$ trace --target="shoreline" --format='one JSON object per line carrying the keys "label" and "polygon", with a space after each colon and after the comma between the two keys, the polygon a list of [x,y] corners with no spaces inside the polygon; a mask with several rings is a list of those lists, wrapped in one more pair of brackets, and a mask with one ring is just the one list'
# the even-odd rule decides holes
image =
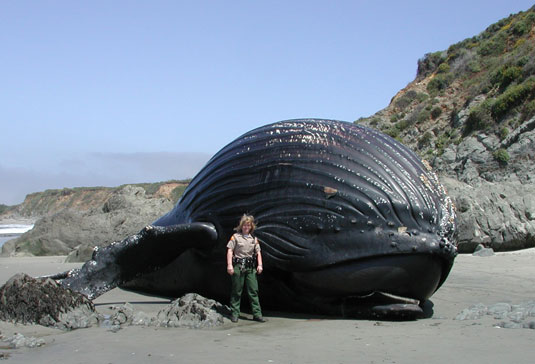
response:
{"label": "shoreline", "polygon": [[5,243],[9,241],[17,238],[29,231],[35,226],[35,221],[31,220],[11,219],[0,220],[0,253],[2,247]]}
{"label": "shoreline", "polygon": [[[500,362],[531,363],[535,350],[535,330],[496,328],[499,321],[489,314],[474,320],[456,320],[457,315],[470,306],[481,303],[488,306],[502,302],[516,305],[535,300],[535,286],[532,281],[535,274],[535,248],[522,251],[498,253],[488,257],[459,255],[445,284],[430,299],[433,309],[433,317],[414,321],[388,321],[360,320],[265,311],[267,323],[259,324],[247,319],[247,314],[236,324],[227,323],[220,329],[198,329],[128,326],[114,332],[101,326],[67,332],[35,325],[16,325],[0,321],[0,332],[5,339],[17,331],[28,337],[43,338],[46,344],[38,348],[0,349],[12,359],[28,363],[90,363],[94,362],[165,363],[185,362],[250,363],[317,363],[324,362],[353,363],[357,361],[367,363],[394,362],[398,364],[425,361],[436,363],[451,363],[452,358],[458,363],[477,363]],[[83,263],[63,263],[65,256],[0,258],[0,280],[2,284],[15,273],[24,272],[33,276],[52,274],[78,267]],[[106,313],[110,306],[130,302],[135,310],[151,314],[157,312],[169,303],[168,299],[115,288],[94,300],[97,311]]]}
{"label": "shoreline", "polygon": [[21,217],[19,216],[15,217],[11,216],[0,216],[0,225],[34,225],[38,218]]}

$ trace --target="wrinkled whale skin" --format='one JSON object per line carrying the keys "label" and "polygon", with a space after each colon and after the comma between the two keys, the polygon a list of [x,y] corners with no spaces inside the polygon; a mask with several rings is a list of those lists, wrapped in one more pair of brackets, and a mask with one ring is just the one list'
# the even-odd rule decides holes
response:
{"label": "wrinkled whale skin", "polygon": [[[424,301],[442,285],[450,271],[456,254],[455,239],[455,214],[453,204],[435,175],[411,150],[390,137],[364,126],[334,120],[300,119],[269,124],[246,133],[219,151],[193,179],[175,207],[138,234],[110,247],[101,249],[87,265],[97,266],[108,257],[120,278],[101,291],[105,291],[115,284],[150,293],[173,296],[192,291],[221,300],[228,300],[230,280],[225,271],[226,244],[241,215],[246,212],[255,216],[258,226],[255,233],[261,244],[265,272],[259,278],[262,304],[268,308],[343,314],[353,305],[358,306],[378,292]],[[88,292],[99,290],[81,286],[96,275],[82,269],[62,281],[72,289]],[[138,262],[139,255],[153,257],[151,262]],[[106,281],[105,273],[98,273],[99,279]],[[155,236],[165,237],[165,245],[160,242]]]}

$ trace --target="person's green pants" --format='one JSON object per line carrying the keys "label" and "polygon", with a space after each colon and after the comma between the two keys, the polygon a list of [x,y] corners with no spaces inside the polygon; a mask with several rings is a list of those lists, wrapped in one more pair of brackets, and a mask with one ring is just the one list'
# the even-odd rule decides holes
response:
{"label": "person's green pants", "polygon": [[241,297],[244,285],[245,284],[251,307],[252,313],[254,317],[260,317],[262,316],[258,293],[258,284],[256,274],[256,269],[252,268],[245,268],[241,270],[239,265],[234,265],[234,273],[231,277],[232,285],[231,289],[230,306],[232,315],[238,317],[240,312],[240,307]]}

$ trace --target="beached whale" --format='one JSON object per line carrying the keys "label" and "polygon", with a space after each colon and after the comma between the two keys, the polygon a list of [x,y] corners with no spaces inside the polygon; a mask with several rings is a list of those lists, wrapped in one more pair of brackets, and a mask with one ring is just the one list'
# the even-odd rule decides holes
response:
{"label": "beached whale", "polygon": [[226,302],[230,291],[230,279],[226,273],[226,244],[242,214],[246,212],[255,216],[258,224],[255,233],[261,244],[265,271],[259,278],[261,301],[265,309],[345,315],[358,315],[373,307],[378,312],[415,312],[445,281],[457,253],[455,245],[455,214],[453,204],[435,175],[411,150],[390,137],[367,127],[334,120],[303,119],[278,122],[255,129],[241,136],[219,151],[193,179],[174,209],[137,234],[103,248],[96,249],[91,260],[78,269],[54,276],[62,285],[93,298],[118,285],[145,292],[174,297],[187,292],[194,292]]}

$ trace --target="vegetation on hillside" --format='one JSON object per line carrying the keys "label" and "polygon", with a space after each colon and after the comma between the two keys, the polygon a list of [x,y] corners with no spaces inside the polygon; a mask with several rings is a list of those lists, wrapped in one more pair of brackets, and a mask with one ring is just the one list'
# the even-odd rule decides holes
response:
{"label": "vegetation on hillside", "polygon": [[9,210],[10,208],[11,207],[3,204],[0,204],[0,214],[1,214]]}
{"label": "vegetation on hillside", "polygon": [[[441,154],[448,145],[461,142],[462,138],[477,133],[495,134],[499,139],[504,139],[510,131],[535,116],[535,6],[527,11],[512,15],[493,24],[480,34],[452,45],[447,50],[427,54],[419,61],[416,79],[392,99],[390,106],[371,117],[355,121],[373,126],[408,145],[425,157]],[[500,163],[506,160],[503,152],[498,152]]]}
{"label": "vegetation on hillside", "polygon": [[[42,192],[38,192],[27,195],[25,200],[21,205],[12,206],[0,205],[0,215],[6,213],[12,212],[24,216],[43,216],[66,208],[70,209],[87,210],[91,208],[101,206],[109,197],[114,192],[128,185],[127,184],[116,187],[83,187],[56,189],[49,189]],[[169,181],[150,183],[128,184],[132,186],[141,187],[145,190],[145,194],[149,197],[154,196],[163,185],[177,185],[170,193],[165,195],[175,204],[183,193],[190,181],[191,180],[173,180]]]}

